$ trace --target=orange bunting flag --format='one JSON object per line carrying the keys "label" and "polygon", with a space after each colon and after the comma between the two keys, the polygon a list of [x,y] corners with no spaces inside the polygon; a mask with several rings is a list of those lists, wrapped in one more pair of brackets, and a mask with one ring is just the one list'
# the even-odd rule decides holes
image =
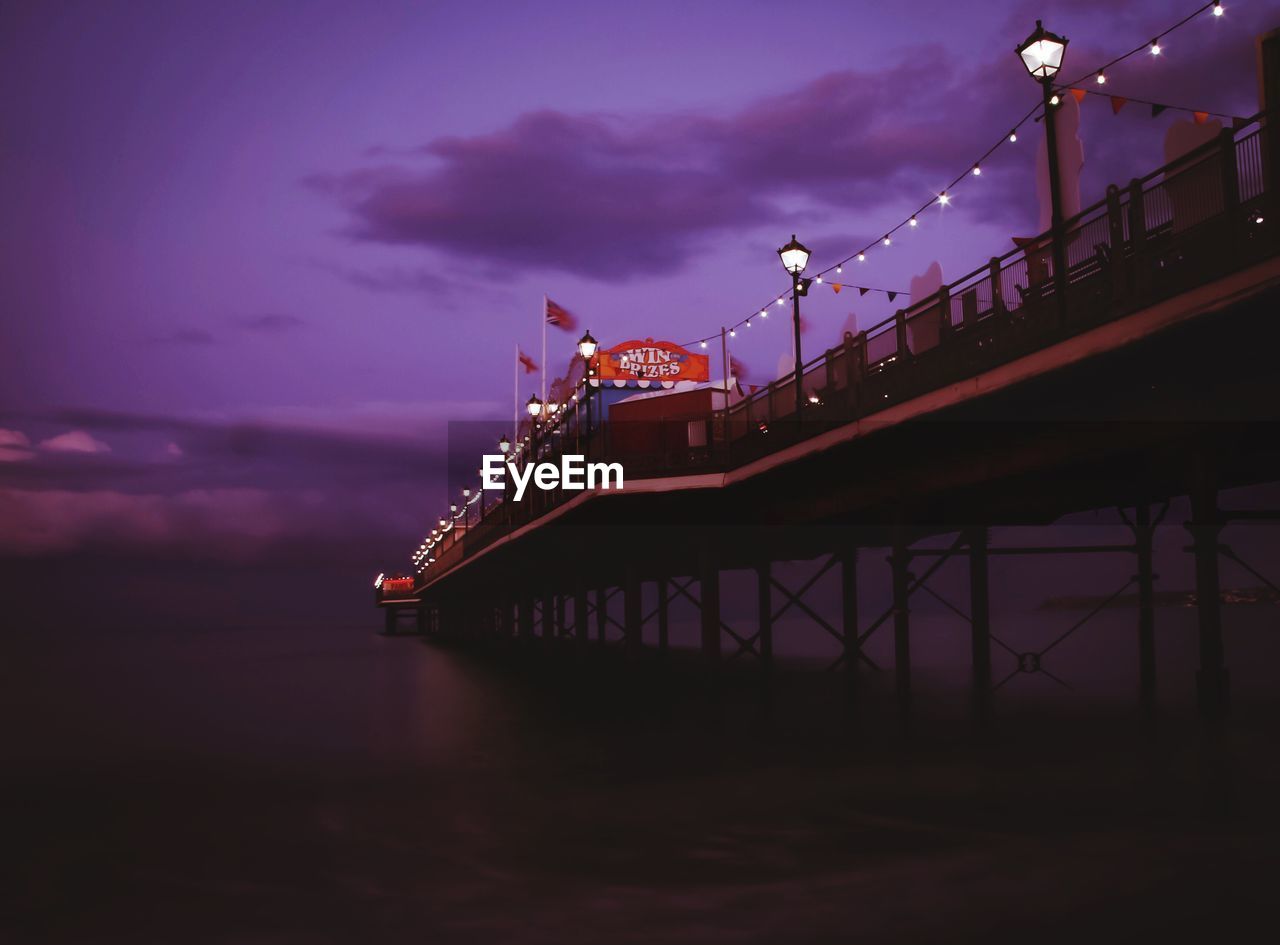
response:
{"label": "orange bunting flag", "polygon": [[842,290],[842,284],[838,283],[831,283],[833,291],[837,294]]}
{"label": "orange bunting flag", "polygon": [[1200,125],[1204,124],[1208,121],[1209,113],[1202,111],[1195,111],[1193,114],[1195,124]]}
{"label": "orange bunting flag", "polygon": [[1127,102],[1127,98],[1116,96],[1110,96],[1110,101],[1113,114],[1118,114]]}
{"label": "orange bunting flag", "polygon": [[1069,91],[1075,99],[1078,104],[1082,103],[1087,93],[1087,89],[1071,88]]}

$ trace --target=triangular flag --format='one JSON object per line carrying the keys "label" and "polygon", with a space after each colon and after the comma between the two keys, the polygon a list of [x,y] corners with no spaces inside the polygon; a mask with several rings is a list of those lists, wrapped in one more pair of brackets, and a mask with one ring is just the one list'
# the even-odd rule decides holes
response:
{"label": "triangular flag", "polygon": [[842,284],[838,283],[831,283],[832,288],[834,292],[838,294],[842,288]]}
{"label": "triangular flag", "polygon": [[1118,114],[1127,102],[1127,98],[1116,96],[1110,96],[1110,101],[1113,114]]}
{"label": "triangular flag", "polygon": [[1195,124],[1205,124],[1209,117],[1209,113],[1202,111],[1196,111],[1193,113]]}
{"label": "triangular flag", "polygon": [[890,302],[894,301],[898,293],[895,291],[890,291],[886,293]]}
{"label": "triangular flag", "polygon": [[1070,92],[1076,100],[1078,104],[1082,103],[1087,93],[1087,89],[1071,88]]}
{"label": "triangular flag", "polygon": [[869,290],[867,287],[859,287],[860,296],[865,296]]}
{"label": "triangular flag", "polygon": [[1151,117],[1153,118],[1158,117],[1161,113],[1167,109],[1167,106],[1159,104],[1153,104],[1151,107]]}

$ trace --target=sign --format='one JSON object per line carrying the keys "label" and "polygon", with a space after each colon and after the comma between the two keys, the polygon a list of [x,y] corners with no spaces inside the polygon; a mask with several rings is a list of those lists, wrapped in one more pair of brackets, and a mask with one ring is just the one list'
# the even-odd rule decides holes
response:
{"label": "sign", "polygon": [[705,382],[710,379],[708,356],[691,353],[677,344],[650,339],[630,340],[598,354],[599,378],[603,381],[663,382],[667,387],[679,381]]}
{"label": "sign", "polygon": [[412,578],[406,577],[394,577],[384,579],[381,586],[384,597],[407,595],[411,596],[413,594],[414,582]]}

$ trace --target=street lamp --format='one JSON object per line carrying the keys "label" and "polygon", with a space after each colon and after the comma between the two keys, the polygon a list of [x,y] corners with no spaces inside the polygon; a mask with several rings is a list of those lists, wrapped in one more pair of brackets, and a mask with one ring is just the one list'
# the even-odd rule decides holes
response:
{"label": "street lamp", "polygon": [[1053,81],[1062,66],[1068,40],[1044,29],[1041,21],[1037,20],[1035,31],[1016,49],[1029,74],[1041,84],[1043,100],[1049,185],[1051,194],[1051,228],[1050,237],[1054,270],[1054,286],[1058,301],[1060,315],[1065,317],[1066,268],[1062,229],[1063,219],[1055,111],[1056,97],[1053,92]]}
{"label": "street lamp", "polygon": [[526,407],[528,414],[532,417],[537,417],[541,414],[543,407],[542,401],[535,395],[531,395]]}
{"label": "street lamp", "polygon": [[807,265],[811,252],[793,236],[791,241],[777,251],[784,267],[791,276],[793,283],[793,310],[795,393],[797,420],[800,415],[802,399],[802,368],[800,310],[800,297],[803,293],[801,288],[807,290],[807,280],[802,280],[801,276]]}
{"label": "street lamp", "polygon": [[595,354],[598,348],[598,343],[588,330],[584,334],[578,343],[578,350],[583,359],[589,361]]}
{"label": "street lamp", "polygon": [[511,444],[509,439],[504,433],[498,442],[498,446],[502,454],[506,454],[510,451]]}

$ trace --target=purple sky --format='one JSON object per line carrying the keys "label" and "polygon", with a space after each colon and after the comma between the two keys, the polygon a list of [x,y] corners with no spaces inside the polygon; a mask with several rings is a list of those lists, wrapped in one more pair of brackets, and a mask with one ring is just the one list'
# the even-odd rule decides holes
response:
{"label": "purple sky", "polygon": [[[539,308],[544,291],[575,312],[604,344],[646,334],[684,342],[736,321],[786,284],[773,250],[796,231],[825,267],[896,223],[966,166],[1035,102],[1037,91],[1012,53],[1038,17],[1072,40],[1065,72],[1073,77],[1140,42],[1196,7],[1195,1],[807,3],[789,12],[772,2],[518,3],[166,1],[9,3],[0,14],[0,344],[0,552],[28,553],[125,544],[231,554],[362,533],[412,537],[441,502],[442,421],[510,416],[513,345],[537,353]],[[1039,127],[1031,126],[937,212],[848,279],[903,290],[935,258],[950,282],[1033,231],[1037,214],[1031,172]],[[1223,18],[1203,16],[1167,39],[1161,59],[1141,56],[1113,70],[1109,90],[1244,116],[1256,110],[1252,36],[1280,22],[1280,3],[1232,0]],[[1174,114],[1153,120],[1136,104],[1113,116],[1102,98],[1083,106],[1084,201],[1161,163],[1161,140]],[[834,343],[851,316],[863,328],[892,313],[886,298],[821,290],[806,305],[809,354]],[[781,319],[738,339],[734,352],[758,382],[770,379],[789,341]],[[550,339],[563,361],[577,336]]]}

